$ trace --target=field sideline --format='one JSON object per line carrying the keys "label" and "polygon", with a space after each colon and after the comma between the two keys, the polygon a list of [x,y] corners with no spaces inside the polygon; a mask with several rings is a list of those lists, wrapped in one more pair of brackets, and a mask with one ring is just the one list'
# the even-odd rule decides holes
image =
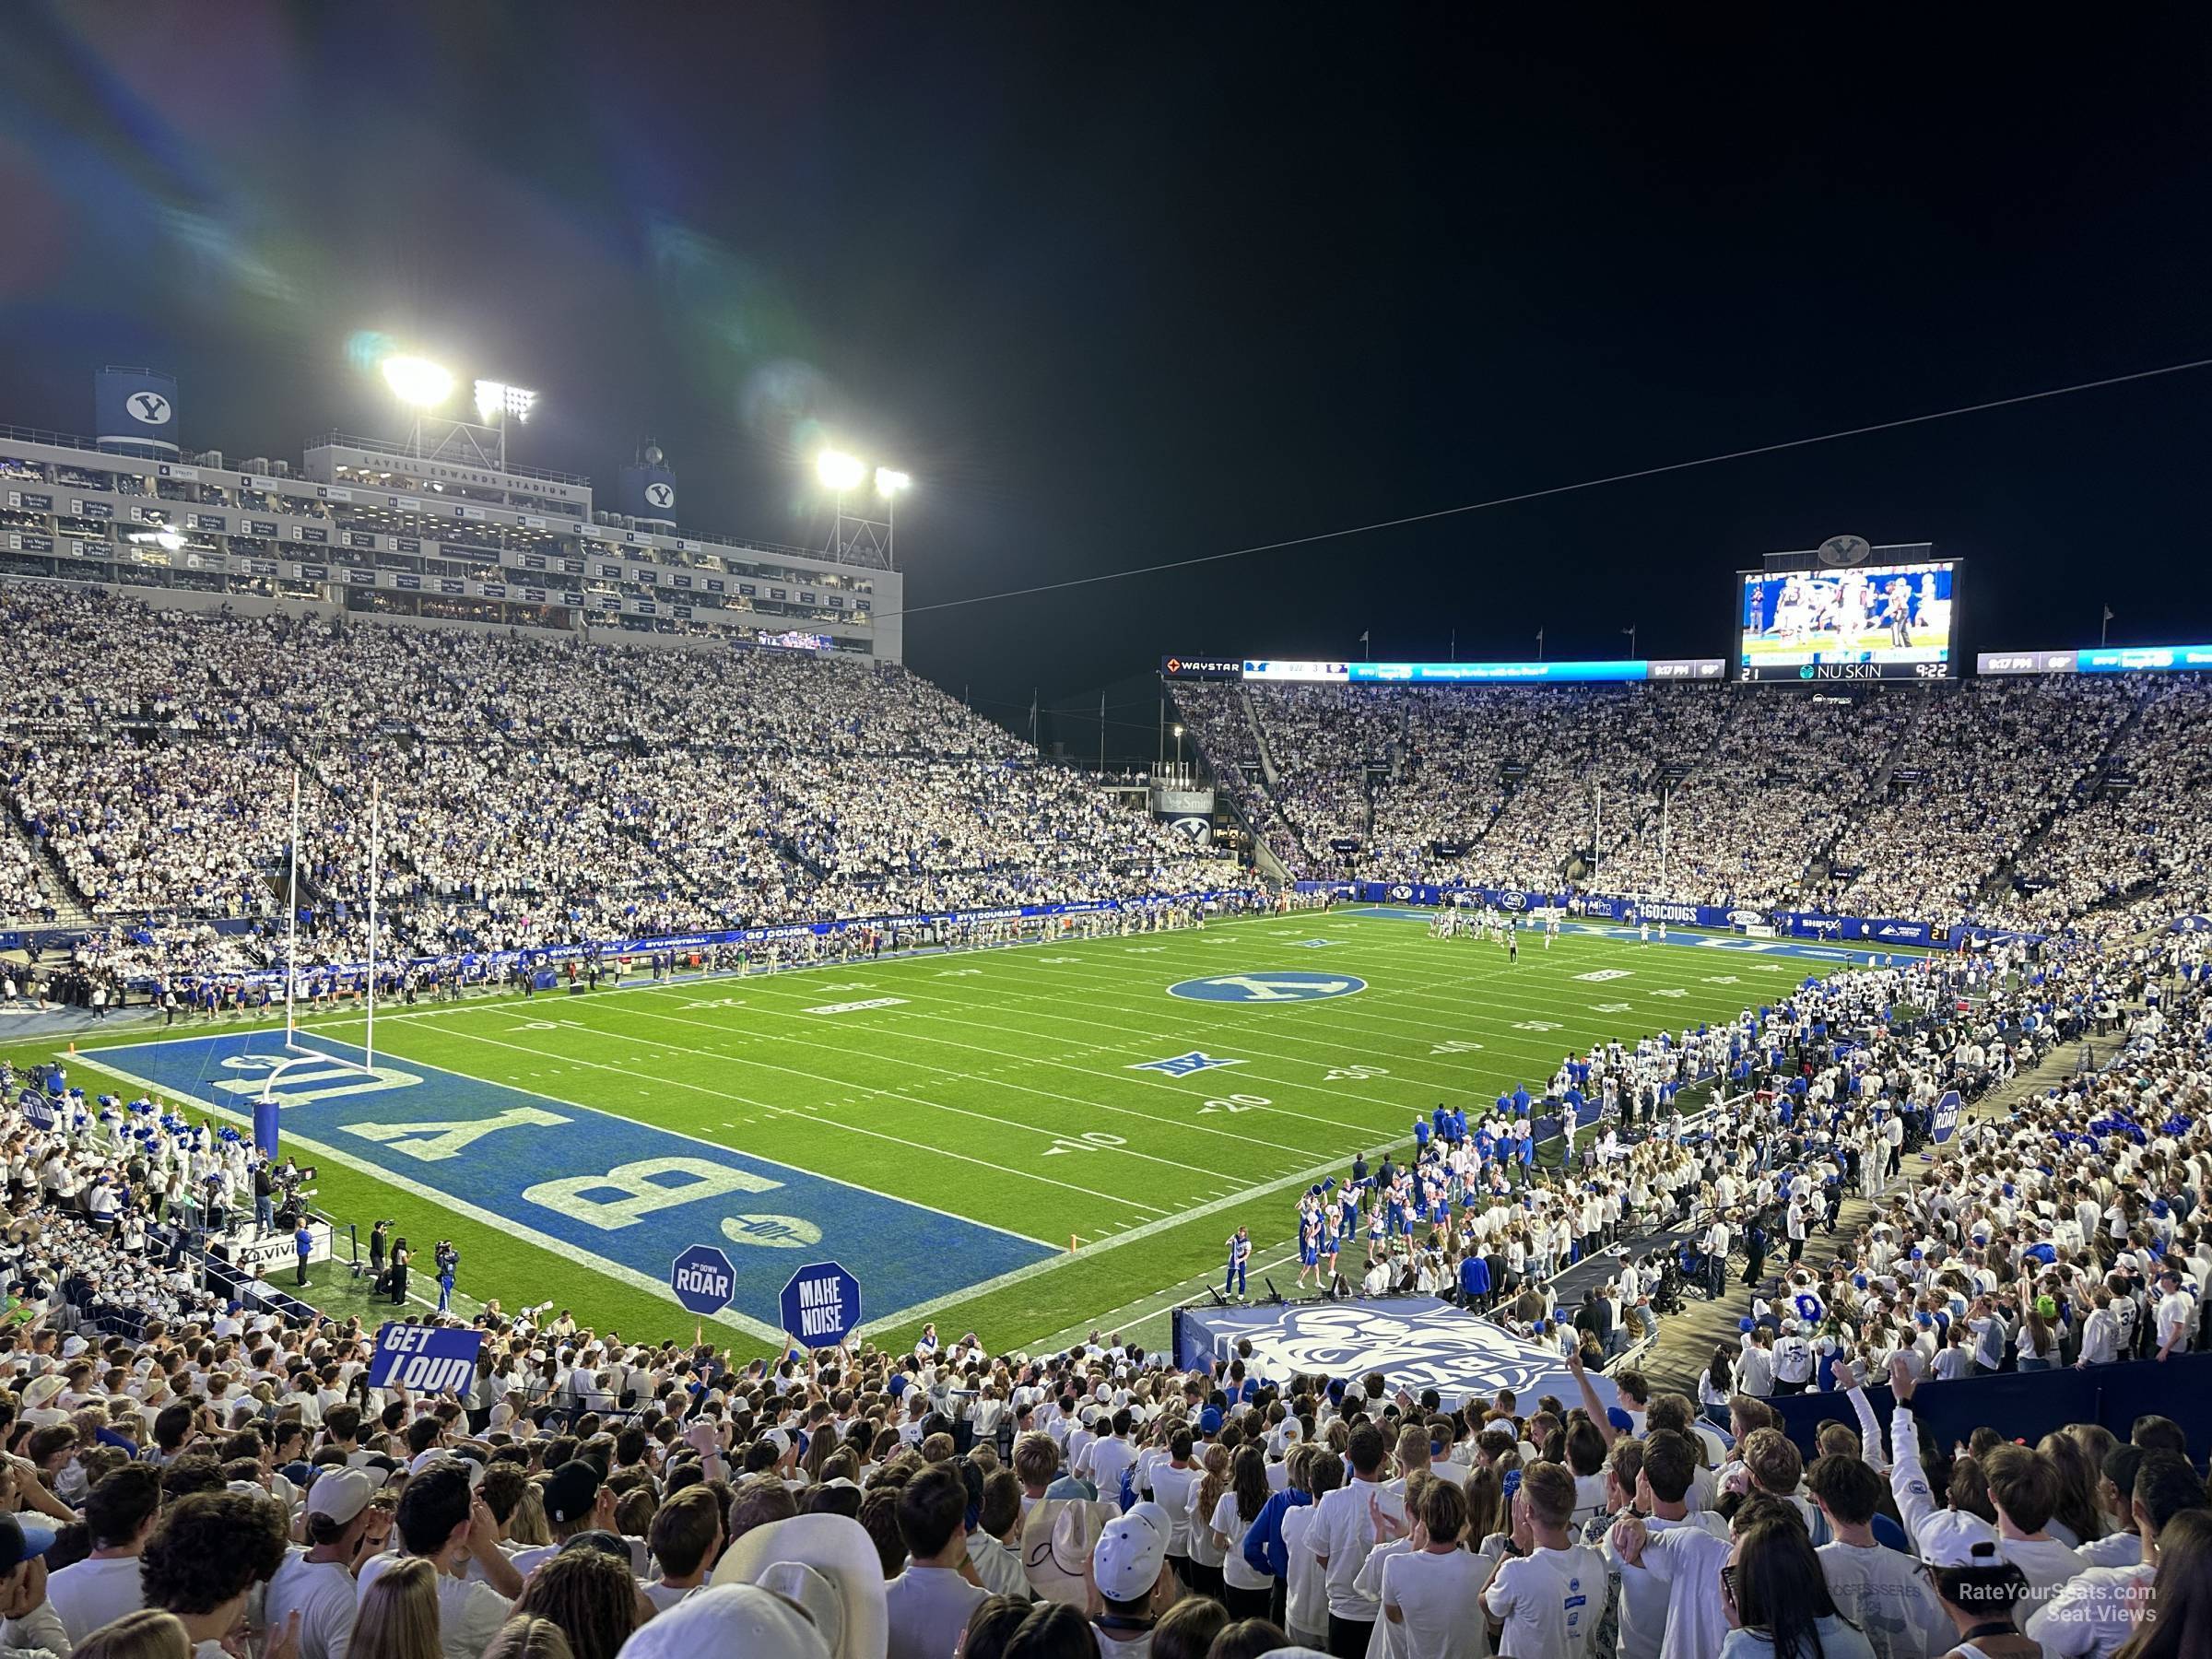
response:
{"label": "field sideline", "polygon": [[[1218,1269],[1225,1233],[1245,1221],[1266,1256],[1292,1234],[1288,1192],[1409,1137],[1411,1120],[1443,1100],[1480,1106],[1520,1082],[1537,1087],[1568,1049],[1727,1018],[1860,952],[1683,934],[1647,947],[1614,927],[1576,928],[1547,951],[1531,937],[1515,965],[1492,943],[1430,939],[1420,913],[1359,909],[1218,923],[1206,929],[928,956],[568,995],[492,998],[379,1013],[377,1077],[340,1065],[288,1071],[279,1085],[290,1147],[321,1166],[318,1206],[345,1218],[394,1218],[423,1262],[440,1235],[462,1250],[461,1289],[515,1304],[551,1298],[586,1322],[644,1337],[691,1326],[665,1292],[666,1263],[687,1243],[715,1242],[739,1269],[738,1299],[721,1324],[742,1349],[776,1345],[775,1289],[798,1264],[835,1256],[861,1278],[871,1335],[900,1339],[927,1317],[1015,1347]],[[81,1042],[71,1077],[89,1093],[156,1091],[237,1115],[264,1086],[281,1032],[175,1028],[142,1041]],[[308,1021],[316,1046],[356,1055],[363,1021],[351,1015]],[[315,1277],[334,1310],[355,1311],[359,1296],[329,1268]]]}

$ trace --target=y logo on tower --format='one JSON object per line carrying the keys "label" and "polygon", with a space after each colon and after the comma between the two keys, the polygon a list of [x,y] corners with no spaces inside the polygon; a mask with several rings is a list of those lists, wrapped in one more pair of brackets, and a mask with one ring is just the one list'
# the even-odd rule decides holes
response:
{"label": "y logo on tower", "polygon": [[169,419],[171,406],[168,399],[158,393],[142,391],[132,394],[126,399],[125,407],[132,417],[144,424],[154,425],[163,424]]}
{"label": "y logo on tower", "polygon": [[1274,971],[1257,973],[1218,976],[1182,981],[1169,987],[1170,994],[1187,999],[1222,1003],[1267,1004],[1317,1000],[1351,994],[1366,988],[1366,982],[1359,978],[1305,971]]}

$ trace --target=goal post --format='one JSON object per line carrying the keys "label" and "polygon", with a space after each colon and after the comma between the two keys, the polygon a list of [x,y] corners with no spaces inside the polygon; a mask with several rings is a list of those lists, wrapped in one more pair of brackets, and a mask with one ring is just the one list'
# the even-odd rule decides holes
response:
{"label": "goal post", "polygon": [[373,1075],[375,1063],[376,943],[377,893],[380,871],[381,785],[372,783],[367,854],[369,940],[366,957],[364,991],[365,1041],[358,1044],[307,1029],[300,1022],[300,997],[301,974],[299,950],[301,841],[301,794],[300,770],[295,766],[291,781],[289,852],[286,882],[288,912],[283,968],[284,1003],[283,1058],[266,1079],[272,1087],[286,1070],[301,1064],[340,1065]]}

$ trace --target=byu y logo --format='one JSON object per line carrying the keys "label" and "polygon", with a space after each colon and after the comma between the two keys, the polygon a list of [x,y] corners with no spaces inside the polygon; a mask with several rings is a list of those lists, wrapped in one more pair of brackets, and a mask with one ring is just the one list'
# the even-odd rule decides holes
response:
{"label": "byu y logo", "polygon": [[1169,987],[1171,994],[1186,999],[1227,1003],[1250,1004],[1309,1001],[1351,994],[1367,988],[1363,979],[1306,971],[1273,971],[1262,973],[1218,976],[1183,981]]}

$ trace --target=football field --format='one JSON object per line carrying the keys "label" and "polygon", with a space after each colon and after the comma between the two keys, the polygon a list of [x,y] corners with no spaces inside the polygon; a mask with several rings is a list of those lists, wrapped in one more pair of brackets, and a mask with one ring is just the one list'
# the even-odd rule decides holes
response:
{"label": "football field", "polygon": [[[1412,1120],[1443,1101],[1478,1109],[1521,1083],[1536,1091],[1570,1049],[1724,1018],[1865,954],[1833,947],[1683,934],[1646,946],[1618,927],[1574,924],[1548,950],[1531,934],[1514,964],[1495,943],[1430,938],[1427,913],[1370,908],[1218,923],[1203,929],[922,956],[744,977],[727,976],[380,1010],[373,1073],[362,1071],[359,1015],[309,1018],[305,1041],[320,1053],[276,1077],[286,1152],[318,1167],[316,1206],[360,1226],[389,1217],[418,1256],[418,1291],[437,1238],[459,1247],[462,1309],[495,1294],[508,1309],[549,1299],[583,1322],[641,1338],[692,1330],[668,1288],[670,1263],[689,1245],[712,1244],[735,1268],[735,1297],[717,1324],[746,1350],[779,1345],[778,1293],[797,1265],[834,1258],[859,1278],[869,1335],[899,1340],[926,1319],[1011,1348],[1218,1272],[1227,1233],[1247,1223],[1267,1265],[1294,1235],[1293,1194],[1368,1153],[1409,1143]],[[220,1027],[159,1030],[144,1041],[81,1041],[69,1079],[89,1094],[153,1095],[244,1123],[284,1055],[281,1031]],[[327,1264],[314,1274],[332,1306],[354,1311],[347,1277]]]}

